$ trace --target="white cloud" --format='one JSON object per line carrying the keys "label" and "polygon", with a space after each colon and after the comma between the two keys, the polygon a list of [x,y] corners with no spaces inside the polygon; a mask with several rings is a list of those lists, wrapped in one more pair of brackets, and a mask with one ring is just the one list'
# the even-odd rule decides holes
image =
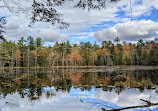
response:
{"label": "white cloud", "polygon": [[34,29],[33,32],[34,36],[33,34],[34,37],[39,37],[43,38],[44,41],[48,42],[52,42],[59,41],[57,42],[65,41],[69,40],[69,37],[68,36],[64,34],[60,34],[59,31],[55,30],[53,30],[50,28],[46,29]]}
{"label": "white cloud", "polygon": [[26,37],[30,35],[30,30],[27,26],[13,23],[8,23],[6,26],[6,32],[3,34],[6,39],[12,41],[16,41],[20,39],[22,37]]}
{"label": "white cloud", "polygon": [[59,31],[52,28],[50,27],[53,27],[47,24],[44,25],[44,23],[40,23],[36,24],[33,28],[28,27],[29,21],[30,20],[25,19],[25,15],[21,15],[21,18],[15,17],[17,16],[13,16],[10,18],[8,18],[9,20],[7,24],[6,25],[6,33],[3,34],[4,36],[7,40],[16,41],[20,39],[21,37],[25,37],[25,38],[31,35],[36,38],[39,37],[41,37],[44,41],[48,42],[63,41],[69,40],[69,39],[68,35],[64,34],[61,34]]}
{"label": "white cloud", "polygon": [[135,41],[140,39],[149,40],[154,39],[152,38],[156,37],[158,29],[158,23],[155,22],[150,20],[146,21],[144,20],[140,20],[142,21],[135,21],[131,22],[121,23],[118,24],[113,27],[109,28],[99,31],[97,31],[94,35],[98,41],[109,40],[113,40],[117,37],[118,37],[122,40],[125,41],[123,40],[130,41]]}
{"label": "white cloud", "polygon": [[[73,8],[74,4],[65,4],[64,6],[60,7],[59,7],[58,11],[64,14],[64,16],[63,16],[66,22],[70,23],[70,27],[69,27],[68,31],[76,33],[77,32],[82,30],[86,30],[92,25],[93,25],[104,22],[105,21],[110,21],[115,19],[115,16],[118,14],[114,14],[118,11],[118,8],[116,7],[111,7],[107,6],[107,8],[102,10],[95,10],[89,11],[75,8],[75,9]],[[120,7],[120,4],[119,5]]]}
{"label": "white cloud", "polygon": [[[78,39],[83,40],[90,38],[88,37],[93,37],[94,36],[94,32],[83,32],[75,34],[77,36],[72,38],[74,39]],[[73,36],[73,33],[72,34]]]}
{"label": "white cloud", "polygon": [[75,44],[80,45],[80,41],[77,41],[73,42],[73,44]]}

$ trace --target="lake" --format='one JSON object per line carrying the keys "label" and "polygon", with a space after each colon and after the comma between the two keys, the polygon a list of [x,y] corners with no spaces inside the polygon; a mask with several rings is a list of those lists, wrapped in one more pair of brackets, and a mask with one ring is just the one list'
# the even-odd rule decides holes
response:
{"label": "lake", "polygon": [[[143,99],[152,103],[158,103],[158,68],[119,68],[121,67],[113,68],[68,68],[52,68],[51,69],[45,68],[33,68],[5,69],[4,70],[0,69],[0,111],[103,111],[103,109],[110,110],[118,108],[130,107],[131,106],[146,105],[146,102],[139,99]],[[158,105],[145,108],[129,109],[124,111],[158,111]]]}

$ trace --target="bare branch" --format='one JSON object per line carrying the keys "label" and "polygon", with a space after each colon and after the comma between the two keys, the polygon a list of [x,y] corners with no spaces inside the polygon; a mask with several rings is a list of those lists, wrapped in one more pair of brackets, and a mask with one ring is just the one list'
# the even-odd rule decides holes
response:
{"label": "bare branch", "polygon": [[146,100],[140,99],[142,101],[148,103],[146,105],[132,106],[128,107],[120,108],[115,109],[107,110],[103,108],[101,109],[104,111],[120,111],[128,109],[141,108],[145,108],[158,105],[158,103],[151,103],[151,102]]}
{"label": "bare branch", "polygon": [[6,20],[5,17],[1,17],[0,20],[0,37],[2,33],[6,31],[4,31],[5,29],[4,25],[6,24]]}

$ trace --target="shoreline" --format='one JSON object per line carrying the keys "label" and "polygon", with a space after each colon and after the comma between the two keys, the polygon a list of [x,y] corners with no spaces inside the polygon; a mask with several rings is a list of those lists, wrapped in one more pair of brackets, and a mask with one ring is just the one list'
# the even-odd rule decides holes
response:
{"label": "shoreline", "polygon": [[44,69],[42,68],[47,69],[53,68],[51,69],[55,68],[55,69],[57,68],[62,69],[60,68],[68,69],[72,68],[83,69],[89,69],[89,70],[91,69],[97,71],[110,71],[125,70],[158,70],[158,66],[134,66],[128,65],[124,66],[126,65],[121,66],[116,66],[118,65],[114,66],[60,66],[46,67],[3,67],[5,68],[0,67],[0,70],[7,69],[29,69],[27,68],[32,69],[38,68],[36,69]]}

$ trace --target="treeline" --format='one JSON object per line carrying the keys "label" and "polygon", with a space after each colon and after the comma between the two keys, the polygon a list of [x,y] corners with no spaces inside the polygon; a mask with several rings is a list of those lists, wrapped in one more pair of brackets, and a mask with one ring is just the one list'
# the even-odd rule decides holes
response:
{"label": "treeline", "polygon": [[0,67],[41,67],[62,66],[103,66],[124,65],[152,65],[150,66],[158,65],[158,40],[156,39],[152,41],[148,41],[144,42],[143,40],[140,40],[135,44],[123,42],[124,43],[120,43],[120,39],[118,38],[115,39],[114,42],[108,41],[102,41],[102,45],[98,45],[95,43],[93,44],[89,42],[81,42],[80,45],[75,44],[71,45],[69,41],[60,43],[56,42],[54,46],[53,47],[49,47],[43,46],[42,38],[38,38],[34,39],[34,38],[30,36],[25,40],[23,36],[17,43],[10,41],[5,40],[5,38],[1,37],[0,42]]}

